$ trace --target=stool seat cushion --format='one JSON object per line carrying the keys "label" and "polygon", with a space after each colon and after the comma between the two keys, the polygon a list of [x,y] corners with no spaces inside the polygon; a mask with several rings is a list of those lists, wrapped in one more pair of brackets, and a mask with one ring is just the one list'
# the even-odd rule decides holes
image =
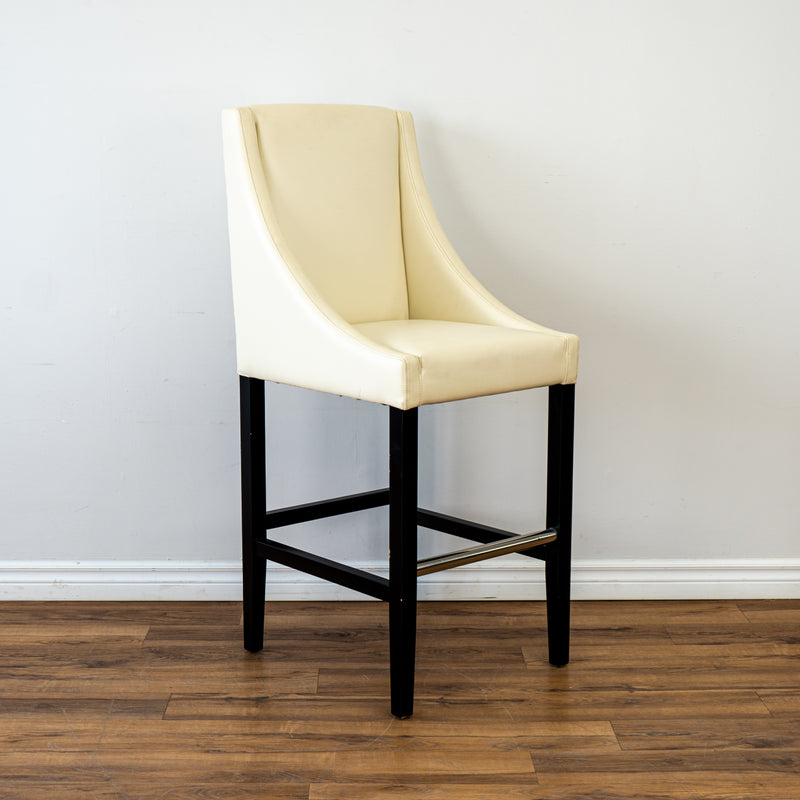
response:
{"label": "stool seat cushion", "polygon": [[407,370],[408,382],[404,406],[410,407],[564,383],[574,382],[577,369],[578,341],[576,336],[553,331],[539,326],[534,329],[523,329],[449,321],[412,319],[364,323],[353,326],[365,337],[404,356],[413,356],[416,376],[413,369]]}

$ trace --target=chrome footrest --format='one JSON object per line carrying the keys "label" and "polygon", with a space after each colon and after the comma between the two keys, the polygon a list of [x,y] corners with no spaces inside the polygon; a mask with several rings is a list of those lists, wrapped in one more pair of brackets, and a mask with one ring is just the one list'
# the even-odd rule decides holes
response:
{"label": "chrome footrest", "polygon": [[558,535],[555,529],[550,528],[543,531],[521,535],[467,548],[442,555],[418,561],[417,566],[417,576],[423,575],[527,549],[539,545],[554,541]]}

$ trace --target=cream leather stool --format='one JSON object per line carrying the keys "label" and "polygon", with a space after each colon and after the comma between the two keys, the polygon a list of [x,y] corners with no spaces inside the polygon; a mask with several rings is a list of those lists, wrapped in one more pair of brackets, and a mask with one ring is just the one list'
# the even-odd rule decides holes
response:
{"label": "cream leather stool", "polygon": [[[390,602],[391,712],[401,718],[413,711],[417,576],[512,551],[545,561],[549,657],[554,666],[568,663],[574,391],[578,354],[578,337],[545,328],[516,315],[497,300],[467,271],[439,225],[423,180],[411,114],[368,106],[317,105],[275,105],[224,110],[223,129],[241,406],[244,644],[253,653],[263,648],[265,570],[268,559]],[[417,507],[417,411],[421,405],[547,386],[549,391],[546,521],[543,532],[518,535]],[[390,454],[389,488],[266,512],[264,381],[273,381],[379,403],[389,406]],[[311,554],[267,537],[267,532],[287,525],[389,504],[389,580]],[[480,544],[441,557],[417,561],[417,526],[450,533]]]}

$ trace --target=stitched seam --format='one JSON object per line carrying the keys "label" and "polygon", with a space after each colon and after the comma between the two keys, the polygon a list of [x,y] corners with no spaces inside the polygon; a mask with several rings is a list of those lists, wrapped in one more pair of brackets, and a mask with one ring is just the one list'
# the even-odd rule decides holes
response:
{"label": "stitched seam", "polygon": [[395,112],[397,128],[398,138],[397,179],[400,226],[400,238],[402,259],[406,291],[406,318],[410,320],[410,292],[408,280],[408,270],[406,265],[405,252],[405,230],[402,210],[401,169],[400,155],[402,150],[400,133],[401,125],[399,113]]}

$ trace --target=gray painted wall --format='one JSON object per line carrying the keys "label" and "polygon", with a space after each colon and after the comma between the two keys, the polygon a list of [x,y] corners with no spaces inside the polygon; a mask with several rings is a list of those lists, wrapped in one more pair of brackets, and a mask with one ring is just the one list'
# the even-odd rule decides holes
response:
{"label": "gray painted wall", "polygon": [[[0,560],[5,569],[48,562],[234,563],[239,554],[237,401],[219,117],[222,107],[261,102],[354,102],[405,108],[414,112],[429,187],[445,228],[471,269],[498,296],[527,317],[582,336],[577,415],[575,554],[579,562],[772,561],[799,564],[800,339],[798,214],[800,99],[800,6],[790,2],[586,1],[404,2],[87,2],[6,3],[0,28],[1,155],[0,380]],[[525,531],[543,507],[543,393],[530,392],[422,410],[422,499],[426,505]],[[270,504],[281,505],[385,484],[385,409],[286,387],[270,387]],[[326,553],[371,561],[386,557],[382,510],[298,529],[295,540]]]}

